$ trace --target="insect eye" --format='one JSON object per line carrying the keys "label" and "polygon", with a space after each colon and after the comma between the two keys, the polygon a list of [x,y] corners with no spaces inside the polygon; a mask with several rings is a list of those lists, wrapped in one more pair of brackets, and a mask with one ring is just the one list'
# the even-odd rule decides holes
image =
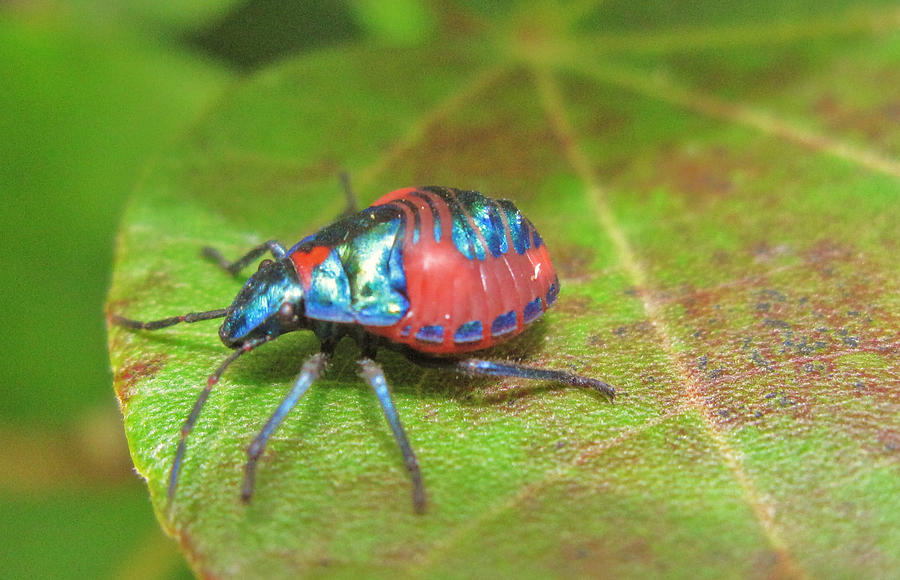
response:
{"label": "insect eye", "polygon": [[258,269],[261,270],[266,267],[274,263],[273,260],[269,259],[263,259],[259,264]]}
{"label": "insect eye", "polygon": [[277,314],[278,318],[286,322],[294,320],[294,306],[290,303],[286,302],[281,305]]}

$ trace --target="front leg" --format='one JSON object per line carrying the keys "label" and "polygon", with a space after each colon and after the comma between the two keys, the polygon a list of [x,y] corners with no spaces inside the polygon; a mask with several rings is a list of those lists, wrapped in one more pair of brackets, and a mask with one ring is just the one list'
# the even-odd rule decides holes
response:
{"label": "front leg", "polygon": [[202,249],[204,257],[213,261],[224,270],[235,276],[237,276],[245,267],[267,251],[271,252],[272,256],[277,260],[283,258],[287,253],[285,248],[278,242],[273,240],[269,240],[252,249],[243,256],[234,262],[229,262],[216,248],[206,246]]}
{"label": "front leg", "polygon": [[403,457],[404,463],[411,480],[414,511],[419,514],[425,513],[426,507],[426,497],[424,485],[418,461],[402,425],[390,394],[388,386],[382,370],[372,359],[364,358],[359,361],[362,375],[374,390]]}
{"label": "front leg", "polygon": [[248,459],[245,465],[241,497],[245,503],[249,503],[254,491],[257,466],[269,439],[313,383],[325,369],[330,357],[330,352],[323,351],[312,356],[304,363],[301,373],[297,378],[293,387],[270,417],[260,433],[256,436],[247,450]]}

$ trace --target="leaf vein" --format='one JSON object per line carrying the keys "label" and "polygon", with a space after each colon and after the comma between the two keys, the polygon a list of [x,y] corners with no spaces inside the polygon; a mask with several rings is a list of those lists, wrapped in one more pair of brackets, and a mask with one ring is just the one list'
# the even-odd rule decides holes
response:
{"label": "leaf vein", "polygon": [[705,430],[738,484],[786,574],[791,577],[802,578],[807,576],[793,557],[775,520],[776,509],[770,498],[759,490],[744,467],[741,453],[733,447],[719,427],[712,410],[707,404],[704,388],[679,352],[675,339],[668,329],[662,305],[649,290],[651,286],[647,271],[635,254],[622,229],[617,222],[607,201],[605,193],[595,176],[594,171],[586,155],[578,145],[577,135],[569,120],[561,91],[556,82],[545,69],[535,69],[534,76],[540,100],[566,157],[579,178],[585,183],[590,203],[602,228],[614,244],[620,262],[637,288],[645,311],[663,351],[672,362],[673,369],[691,408],[695,409],[703,420]]}

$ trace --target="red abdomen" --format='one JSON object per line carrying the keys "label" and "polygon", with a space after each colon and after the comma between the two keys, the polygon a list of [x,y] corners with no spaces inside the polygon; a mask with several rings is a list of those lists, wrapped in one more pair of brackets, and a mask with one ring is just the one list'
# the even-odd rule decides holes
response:
{"label": "red abdomen", "polygon": [[487,348],[519,334],[555,302],[559,284],[544,243],[535,228],[510,201],[490,199],[477,192],[435,187],[399,189],[379,199],[374,205],[392,205],[403,211],[405,226],[400,238],[409,309],[399,322],[390,326],[365,326],[369,332],[426,353],[451,354]]}

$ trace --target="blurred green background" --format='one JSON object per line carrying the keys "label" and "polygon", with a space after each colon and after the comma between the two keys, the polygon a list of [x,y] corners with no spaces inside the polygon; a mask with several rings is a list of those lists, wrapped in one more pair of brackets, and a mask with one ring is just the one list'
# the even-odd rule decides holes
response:
{"label": "blurred green background", "polygon": [[156,152],[177,137],[218,99],[223,87],[284,56],[373,34],[392,42],[409,42],[411,31],[427,29],[427,14],[414,2],[395,3],[406,18],[383,14],[377,2],[301,2],[205,0],[185,3],[74,1],[5,2],[0,8],[0,189],[2,193],[3,349],[0,365],[3,388],[0,419],[0,562],[3,578],[98,577],[162,578],[191,576],[173,542],[164,536],[154,518],[146,489],[131,467],[109,371],[102,312],[110,274],[116,228],[125,201]]}

